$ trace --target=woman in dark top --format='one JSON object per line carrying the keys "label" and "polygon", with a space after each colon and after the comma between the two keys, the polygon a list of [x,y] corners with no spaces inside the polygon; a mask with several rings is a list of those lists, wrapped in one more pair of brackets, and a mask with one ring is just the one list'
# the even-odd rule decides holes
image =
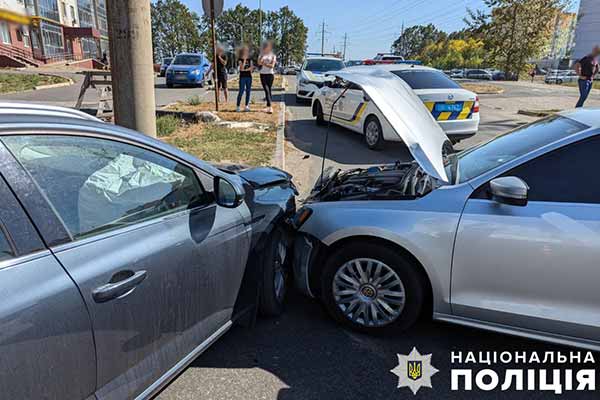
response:
{"label": "woman in dark top", "polygon": [[220,89],[222,89],[224,93],[224,97],[226,104],[228,101],[227,72],[227,57],[223,48],[219,46],[217,49],[217,68],[218,90],[218,94],[220,98]]}
{"label": "woman in dark top", "polygon": [[250,55],[249,49],[247,46],[243,46],[238,53],[239,81],[239,90],[237,100],[237,111],[240,111],[241,102],[244,92],[246,93],[245,106],[245,111],[250,111],[249,103],[250,103],[252,87],[252,74],[254,67]]}

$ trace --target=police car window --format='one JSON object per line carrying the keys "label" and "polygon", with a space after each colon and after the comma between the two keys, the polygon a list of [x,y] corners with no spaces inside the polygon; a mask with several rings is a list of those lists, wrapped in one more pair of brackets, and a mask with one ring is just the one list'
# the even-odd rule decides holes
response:
{"label": "police car window", "polygon": [[441,72],[437,71],[423,70],[401,70],[399,71],[391,71],[396,75],[402,79],[413,89],[457,89],[461,87],[458,84]]}
{"label": "police car window", "polygon": [[342,61],[334,60],[307,60],[305,64],[304,69],[305,70],[313,72],[320,72],[335,71],[340,70],[344,68],[344,64]]}

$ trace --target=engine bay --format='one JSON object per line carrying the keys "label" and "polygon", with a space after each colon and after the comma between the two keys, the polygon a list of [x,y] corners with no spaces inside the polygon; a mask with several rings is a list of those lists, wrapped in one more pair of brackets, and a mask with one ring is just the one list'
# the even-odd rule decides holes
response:
{"label": "engine bay", "polygon": [[320,179],[307,200],[308,202],[323,201],[377,200],[412,199],[425,196],[439,185],[437,180],[426,174],[416,162],[395,162],[397,163],[366,168],[360,168],[343,171],[330,169],[324,172],[323,179]]}

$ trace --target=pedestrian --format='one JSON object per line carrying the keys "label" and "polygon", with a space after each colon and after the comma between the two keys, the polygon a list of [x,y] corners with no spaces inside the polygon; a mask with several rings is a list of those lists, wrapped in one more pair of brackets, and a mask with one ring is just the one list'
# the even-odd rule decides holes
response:
{"label": "pedestrian", "polygon": [[575,65],[575,70],[579,77],[578,83],[580,96],[576,106],[578,108],[583,107],[583,106],[589,95],[593,86],[594,77],[599,71],[598,56],[600,56],[600,46],[595,46],[590,54],[580,59]]}
{"label": "pedestrian", "polygon": [[531,79],[532,83],[533,83],[537,74],[537,69],[538,69],[537,65],[534,65],[532,69],[531,69],[529,74],[531,77]]}
{"label": "pedestrian", "polygon": [[265,110],[268,114],[273,114],[272,101],[272,88],[274,80],[274,70],[276,63],[276,57],[273,51],[273,47],[272,42],[268,41],[262,44],[260,55],[258,59],[258,64],[260,67],[260,73],[261,83],[264,89],[267,106]]}
{"label": "pedestrian", "polygon": [[238,54],[239,83],[239,90],[237,98],[237,112],[240,112],[241,102],[244,92],[246,96],[245,101],[245,110],[246,112],[250,111],[249,103],[250,103],[253,79],[252,74],[254,67],[252,59],[250,57],[250,52],[248,46],[244,46],[239,49]]}
{"label": "pedestrian", "polygon": [[224,49],[222,46],[218,46],[216,55],[217,57],[217,72],[216,76],[218,83],[217,93],[220,99],[221,88],[223,90],[225,102],[226,104],[228,101],[228,96],[227,73],[227,57]]}

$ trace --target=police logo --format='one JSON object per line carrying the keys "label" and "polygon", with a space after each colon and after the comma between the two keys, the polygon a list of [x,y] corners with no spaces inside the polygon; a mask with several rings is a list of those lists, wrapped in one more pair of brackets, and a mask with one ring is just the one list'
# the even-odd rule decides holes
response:
{"label": "police logo", "polygon": [[431,354],[427,355],[421,355],[415,347],[408,356],[398,354],[398,366],[390,371],[398,377],[398,388],[407,387],[416,395],[421,387],[432,387],[431,381],[431,377],[439,371],[431,365]]}

